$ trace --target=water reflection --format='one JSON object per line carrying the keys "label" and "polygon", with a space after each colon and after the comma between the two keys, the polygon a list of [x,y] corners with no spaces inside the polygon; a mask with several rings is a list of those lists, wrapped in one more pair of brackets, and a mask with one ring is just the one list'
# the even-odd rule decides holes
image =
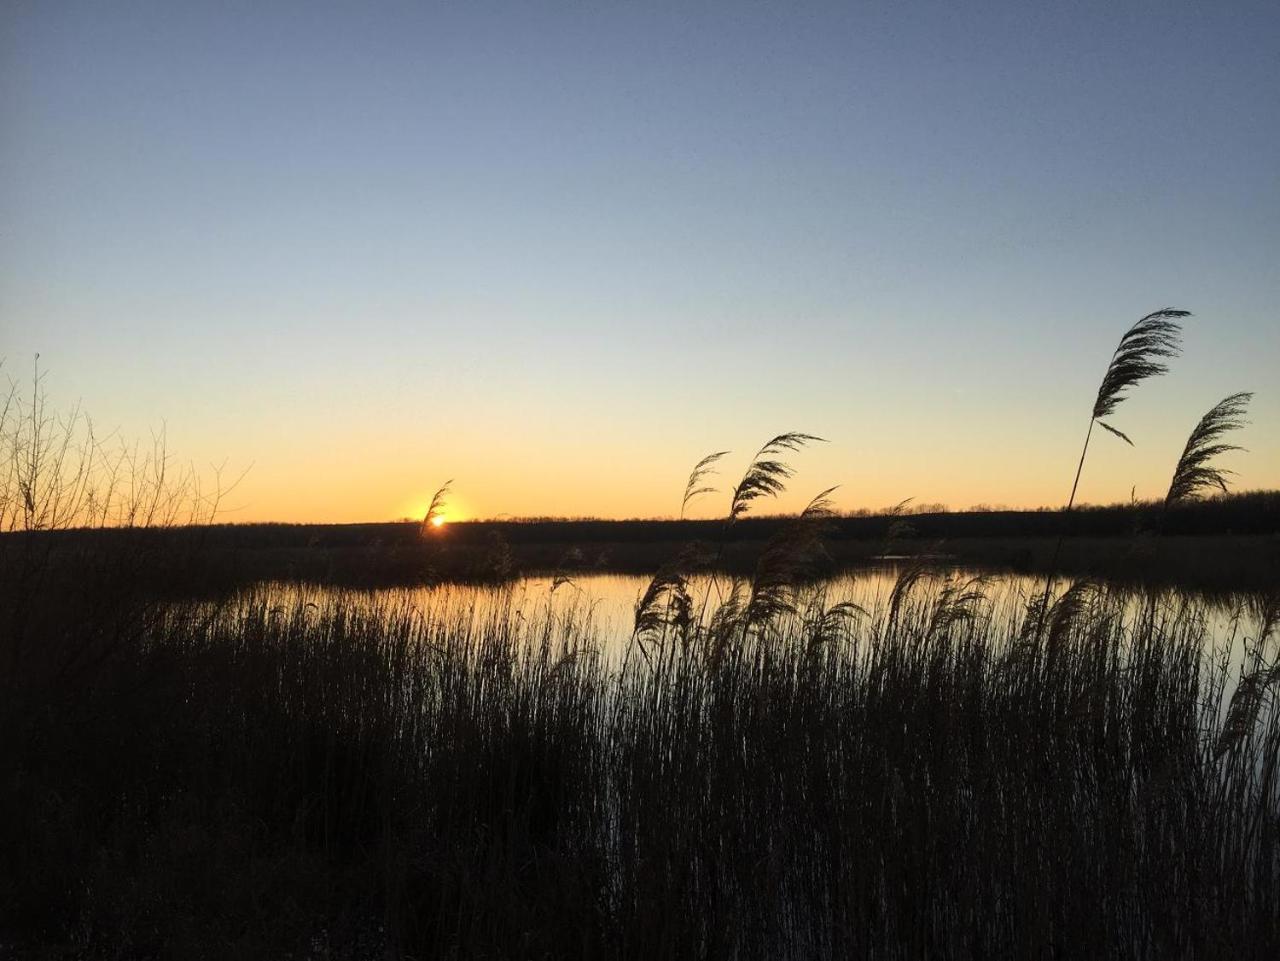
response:
{"label": "water reflection", "polygon": [[[326,606],[338,601],[371,610],[409,612],[426,623],[467,622],[476,627],[496,617],[509,616],[522,623],[546,625],[561,632],[560,643],[593,647],[608,661],[618,662],[629,648],[633,633],[636,603],[649,584],[649,577],[623,574],[591,574],[578,577],[530,577],[499,587],[450,584],[358,590],[287,584],[262,585],[273,605],[308,603]],[[1246,595],[1202,595],[1174,589],[1144,590],[1105,584],[1109,596],[1120,599],[1125,621],[1132,622],[1140,616],[1158,618],[1165,622],[1192,622],[1216,661],[1226,656],[1237,670],[1243,659],[1245,638],[1256,638],[1257,616]],[[1044,591],[1044,578],[955,568],[934,570],[912,588],[912,602],[930,604],[947,586],[972,582],[985,594],[984,611],[994,625],[1017,623],[1025,616],[1028,603]],[[840,603],[857,604],[871,620],[884,615],[903,567],[855,570],[805,588],[796,599],[799,609],[829,608]],[[726,576],[698,578],[690,583],[696,612],[704,621],[729,594],[732,581]],[[1054,593],[1062,593],[1072,582],[1061,580]]]}

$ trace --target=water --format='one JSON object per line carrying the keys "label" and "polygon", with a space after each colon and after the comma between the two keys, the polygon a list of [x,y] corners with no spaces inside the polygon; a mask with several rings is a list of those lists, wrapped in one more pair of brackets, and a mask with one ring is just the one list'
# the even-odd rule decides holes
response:
{"label": "water", "polygon": [[[570,578],[530,577],[500,587],[448,584],[426,587],[355,590],[288,584],[263,585],[273,604],[310,603],[322,606],[335,601],[378,610],[408,611],[428,622],[469,620],[477,625],[501,611],[509,611],[522,623],[560,625],[562,644],[590,646],[609,662],[620,662],[631,645],[637,601],[651,582],[647,576],[594,573]],[[1258,615],[1248,595],[1200,595],[1169,588],[1153,593],[1109,584],[1106,589],[1121,599],[1126,621],[1138,618],[1154,596],[1158,618],[1190,620],[1205,638],[1206,652],[1229,659],[1236,675],[1246,655],[1246,641],[1258,637]],[[1016,623],[1025,613],[1028,602],[1045,590],[1043,577],[984,573],[974,569],[938,569],[912,588],[911,599],[918,603],[930,603],[947,587],[969,583],[980,588],[986,599],[982,607],[996,624]],[[801,609],[826,609],[838,603],[855,603],[870,621],[885,614],[902,568],[888,566],[847,572],[804,589],[796,600]],[[696,610],[705,620],[728,594],[732,582],[728,576],[700,578],[690,584]],[[1059,580],[1054,593],[1064,591],[1071,581]]]}

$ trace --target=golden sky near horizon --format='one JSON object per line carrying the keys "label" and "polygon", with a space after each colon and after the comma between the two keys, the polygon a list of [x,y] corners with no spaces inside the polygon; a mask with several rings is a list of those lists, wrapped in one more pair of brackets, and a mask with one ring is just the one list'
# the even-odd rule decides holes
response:
{"label": "golden sky near horizon", "polygon": [[[228,497],[223,520],[345,522],[422,517],[436,487],[452,480],[445,514],[451,519],[548,516],[624,518],[677,516],[688,472],[703,453],[733,447],[709,482],[719,489],[692,502],[689,517],[722,516],[731,489],[765,435],[738,430],[730,443],[668,449],[661,434],[625,438],[606,431],[575,446],[524,428],[489,436],[458,423],[456,436],[422,451],[398,438],[381,436],[345,450],[295,434],[254,461],[239,488]],[[1054,431],[1011,415],[994,431],[982,431],[960,410],[954,427],[932,420],[928,430],[890,429],[884,423],[860,444],[842,443],[836,430],[830,440],[785,458],[796,470],[783,497],[757,504],[756,512],[795,511],[826,487],[839,485],[833,499],[840,510],[880,509],[911,497],[915,504],[943,503],[956,510],[978,505],[1018,507],[1060,506],[1067,499],[1082,440],[1078,419],[1059,418]],[[1141,416],[1137,399],[1112,419],[1135,437],[1135,448],[1095,429],[1080,486],[1080,502],[1106,503],[1163,496],[1186,430]],[[1237,472],[1233,489],[1280,488],[1280,464],[1274,446],[1226,455],[1221,462]],[[1235,439],[1246,447],[1264,435],[1254,424]]]}

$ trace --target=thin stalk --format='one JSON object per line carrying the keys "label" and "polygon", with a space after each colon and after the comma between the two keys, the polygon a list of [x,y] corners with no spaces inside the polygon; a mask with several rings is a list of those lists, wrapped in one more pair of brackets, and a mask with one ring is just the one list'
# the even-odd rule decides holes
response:
{"label": "thin stalk", "polygon": [[1090,418],[1088,429],[1067,505],[1063,511],[1063,519],[1050,562],[1040,610],[1036,635],[1038,640],[1043,627],[1052,588],[1056,579],[1056,569],[1065,533],[1066,518],[1073,509],[1074,503],[1093,428],[1097,418],[1095,416]]}

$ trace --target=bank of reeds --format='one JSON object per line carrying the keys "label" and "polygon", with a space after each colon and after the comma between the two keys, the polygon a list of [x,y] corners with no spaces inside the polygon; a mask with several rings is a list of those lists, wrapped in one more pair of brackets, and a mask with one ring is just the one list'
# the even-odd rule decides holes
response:
{"label": "bank of reeds", "polygon": [[1038,632],[1033,610],[988,598],[985,585],[912,568],[878,609],[828,606],[816,586],[744,629],[749,608],[674,621],[650,634],[646,658],[606,659],[588,609],[522,614],[498,591],[484,610],[377,605],[352,595],[255,596],[154,609],[136,635],[80,683],[27,684],[4,705],[0,925],[8,949],[46,957],[902,957],[1268,957],[1280,944],[1280,802],[1274,608],[1245,614],[1247,682],[1209,646],[1201,607],[1170,594],[1135,610],[1130,597],[1081,581],[1059,596]]}

